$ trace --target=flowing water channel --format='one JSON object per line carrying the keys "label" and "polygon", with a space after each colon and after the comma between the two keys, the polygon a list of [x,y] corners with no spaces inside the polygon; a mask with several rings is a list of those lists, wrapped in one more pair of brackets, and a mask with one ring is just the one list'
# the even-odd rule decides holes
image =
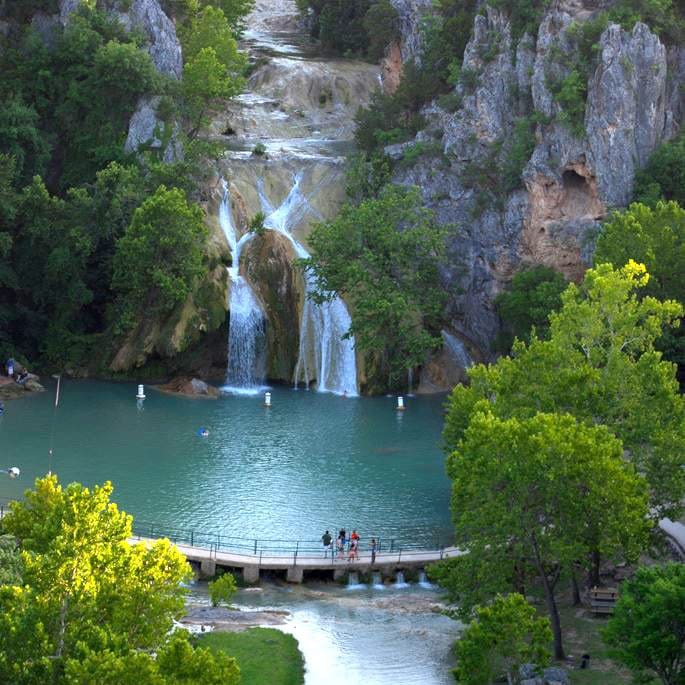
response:
{"label": "flowing water channel", "polygon": [[[309,258],[306,240],[312,223],[333,217],[344,199],[344,153],[352,148],[355,113],[360,105],[367,104],[380,79],[378,67],[360,61],[324,58],[313,53],[299,28],[297,11],[293,0],[259,1],[249,20],[244,45],[257,65],[244,93],[217,116],[212,131],[230,148],[220,165],[225,189],[219,216],[233,254],[233,273],[229,273],[231,290],[230,305],[239,311],[230,315],[228,386],[245,391],[259,386],[261,359],[251,352],[258,347],[268,321],[259,302],[260,283],[248,283],[238,261],[240,243],[249,238],[244,221],[262,212],[265,229],[277,232],[292,248],[293,259]],[[332,294],[326,303],[316,304],[309,296],[314,289],[313,276],[305,275],[299,321],[289,323],[299,330],[299,347],[292,383],[350,397],[358,393],[357,365],[353,338],[345,337],[352,323],[345,302]],[[238,207],[243,215],[242,228],[232,209]],[[258,144],[264,154],[252,153]],[[231,342],[240,336],[241,346]]]}

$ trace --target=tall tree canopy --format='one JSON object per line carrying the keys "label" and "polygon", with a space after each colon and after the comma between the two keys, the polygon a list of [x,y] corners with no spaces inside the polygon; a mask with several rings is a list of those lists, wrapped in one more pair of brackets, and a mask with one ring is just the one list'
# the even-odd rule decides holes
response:
{"label": "tall tree canopy", "polygon": [[315,300],[325,301],[337,293],[348,299],[352,313],[352,324],[349,334],[354,335],[358,347],[368,354],[374,354],[380,385],[391,386],[410,369],[424,362],[426,353],[441,343],[438,324],[446,294],[439,284],[438,264],[445,250],[445,229],[437,224],[432,212],[421,207],[419,190],[388,186],[377,197],[362,201],[358,206],[346,205],[334,220],[315,226],[308,240],[312,248],[312,257],[304,263],[316,287]]}
{"label": "tall tree canopy", "polygon": [[190,577],[190,568],[181,553],[167,541],[158,541],[151,545],[130,545],[132,519],[109,501],[112,490],[110,483],[90,489],[74,483],[62,489],[55,475],[36,480],[35,491],[26,491],[26,501],[14,503],[10,512],[2,521],[3,530],[19,540],[21,551],[21,581],[0,585],[0,681],[17,685],[88,685],[92,683],[118,685],[178,685],[201,682],[213,685],[237,685],[240,675],[234,659],[192,648],[184,631],[171,634],[173,622],[184,611],[184,590],[180,583]]}
{"label": "tall tree canopy", "polygon": [[[615,212],[602,227],[602,231],[598,239],[595,254],[595,263],[611,262],[615,267],[621,267],[632,259],[646,265],[650,278],[641,293],[661,299],[673,299],[685,304],[685,211],[675,202],[659,202],[653,207],[635,203],[623,212]],[[681,326],[674,329],[666,329],[657,343],[657,348],[664,352],[665,358],[679,365],[680,382],[685,382],[685,329],[681,321]]]}
{"label": "tall tree canopy", "polygon": [[455,545],[468,552],[465,556],[448,561],[434,573],[448,589],[464,615],[468,615],[475,602],[487,597],[490,590],[481,586],[480,579],[488,576],[502,590],[531,588],[534,578],[540,579],[554,635],[556,658],[563,658],[561,627],[556,601],[557,583],[579,559],[589,569],[594,551],[635,560],[644,546],[649,527],[647,497],[645,483],[624,460],[622,444],[605,427],[584,425],[568,415],[537,413],[529,418],[496,418],[486,402],[481,400],[476,405],[465,433],[448,459],[448,473],[453,482],[451,506],[455,528]]}

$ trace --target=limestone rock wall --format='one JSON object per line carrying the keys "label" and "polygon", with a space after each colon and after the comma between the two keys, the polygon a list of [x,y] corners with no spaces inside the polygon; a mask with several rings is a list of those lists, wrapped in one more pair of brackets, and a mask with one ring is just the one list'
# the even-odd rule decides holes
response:
{"label": "limestone rock wall", "polygon": [[[588,79],[585,112],[579,126],[570,126],[549,85],[569,74],[579,49],[571,27],[594,17],[600,6],[587,0],[557,0],[546,10],[535,37],[526,35],[514,40],[507,14],[490,8],[475,18],[472,36],[465,51],[463,65],[477,81],[454,88],[459,105],[453,112],[442,109],[435,103],[426,108],[427,127],[416,136],[429,152],[411,164],[398,164],[394,181],[420,186],[426,205],[435,210],[442,223],[450,224],[449,255],[441,274],[450,293],[449,312],[451,330],[487,357],[500,325],[493,303],[517,270],[526,264],[544,264],[557,269],[571,279],[579,279],[591,261],[593,245],[601,220],[611,209],[625,206],[632,199],[634,176],[657,146],[677,133],[684,113],[685,51],[678,47],[667,48],[655,33],[639,22],[630,32],[610,23],[601,35],[597,54]],[[507,147],[521,118],[528,120],[534,135],[533,152],[523,166],[520,187],[503,190],[501,171],[507,161]],[[426,10],[421,0],[395,0],[401,17],[403,60],[414,58],[421,45],[415,29]],[[397,160],[410,145],[392,146],[386,151]]]}

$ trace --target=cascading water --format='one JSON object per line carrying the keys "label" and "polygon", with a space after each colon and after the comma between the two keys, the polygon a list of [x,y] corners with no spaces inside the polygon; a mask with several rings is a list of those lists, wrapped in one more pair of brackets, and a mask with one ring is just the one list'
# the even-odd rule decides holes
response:
{"label": "cascading water", "polygon": [[372,575],[372,585],[374,589],[380,590],[384,590],[385,586],[382,581],[382,577],[380,572],[374,572]]}
{"label": "cascading water", "polygon": [[223,182],[224,193],[220,207],[220,223],[228,242],[232,257],[232,265],[228,270],[231,288],[230,297],[228,354],[226,385],[222,390],[238,393],[255,394],[259,391],[264,378],[264,357],[266,317],[256,296],[247,280],[239,274],[241,252],[246,243],[254,236],[250,233],[245,234],[238,240],[237,233],[233,220],[230,203],[230,194],[227,183]]}
{"label": "cascading water", "polygon": [[358,590],[366,588],[366,585],[359,583],[358,574],[354,572],[350,572],[348,580],[347,590]]}
{"label": "cascading water", "polygon": [[403,571],[397,571],[396,577],[396,581],[393,586],[397,589],[402,589],[410,587],[410,586],[405,580]]}
{"label": "cascading water", "polygon": [[462,368],[467,369],[473,365],[473,361],[462,341],[446,331],[442,329],[441,333],[445,347]]}
{"label": "cascading water", "polygon": [[419,586],[426,589],[434,589],[435,585],[429,582],[426,575],[425,571],[421,570],[419,573],[418,582]]}
{"label": "cascading water", "polygon": [[[315,288],[313,275],[305,274],[306,295],[300,325],[299,351],[294,380],[296,385],[302,381],[307,387],[316,379],[318,391],[350,396],[357,395],[357,376],[354,339],[344,337],[351,326],[351,319],[345,303],[337,295],[322,304],[317,304],[309,296]],[[278,207],[274,207],[266,195],[263,180],[258,183],[258,190],[262,211],[266,214],[265,226],[282,234],[291,242],[299,258],[308,258],[310,253],[293,237],[291,229],[308,214],[316,214],[300,189],[303,173],[294,175],[292,188],[285,199]]]}

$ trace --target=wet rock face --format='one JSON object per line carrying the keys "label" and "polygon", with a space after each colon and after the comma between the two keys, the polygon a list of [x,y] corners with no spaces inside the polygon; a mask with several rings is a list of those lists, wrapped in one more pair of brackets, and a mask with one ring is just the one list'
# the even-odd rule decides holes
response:
{"label": "wet rock face", "polygon": [[[597,6],[578,0],[553,3],[542,19],[535,39],[528,35],[513,40],[507,15],[491,8],[475,18],[472,37],[464,53],[464,67],[476,76],[475,82],[455,88],[462,106],[450,113],[434,104],[426,108],[427,127],[417,135],[417,140],[437,144],[442,154],[426,154],[408,166],[400,164],[395,173],[395,182],[420,186],[425,202],[449,226],[449,255],[442,272],[445,286],[451,293],[447,310],[452,328],[486,355],[500,326],[493,300],[523,265],[544,264],[561,271],[567,278],[578,280],[591,262],[593,244],[600,222],[611,208],[625,206],[632,199],[634,176],[658,145],[677,133],[683,113],[682,86],[685,82],[685,50],[667,49],[647,26],[638,23],[630,32],[609,24],[599,40],[600,49],[589,79],[582,133],[563,122],[563,110],[550,89],[550,81],[567,77],[578,49],[569,27],[593,17]],[[522,160],[521,188],[498,193],[498,172],[507,161],[506,146],[514,134],[516,122],[526,116],[534,133],[533,150],[529,160]],[[410,0],[397,0],[398,11],[420,14],[423,10]],[[473,181],[473,169],[492,179],[489,190],[482,180]],[[400,160],[407,146],[387,150]],[[420,51],[420,44],[410,39],[405,43]],[[412,25],[405,16],[403,26]]]}
{"label": "wet rock face", "polygon": [[286,238],[275,231],[269,230],[261,236],[256,236],[247,246],[241,258],[245,275],[258,293],[268,320],[267,329],[267,378],[292,383],[299,349],[299,325],[304,297],[304,286],[300,270],[295,265],[296,255],[292,245]]}

